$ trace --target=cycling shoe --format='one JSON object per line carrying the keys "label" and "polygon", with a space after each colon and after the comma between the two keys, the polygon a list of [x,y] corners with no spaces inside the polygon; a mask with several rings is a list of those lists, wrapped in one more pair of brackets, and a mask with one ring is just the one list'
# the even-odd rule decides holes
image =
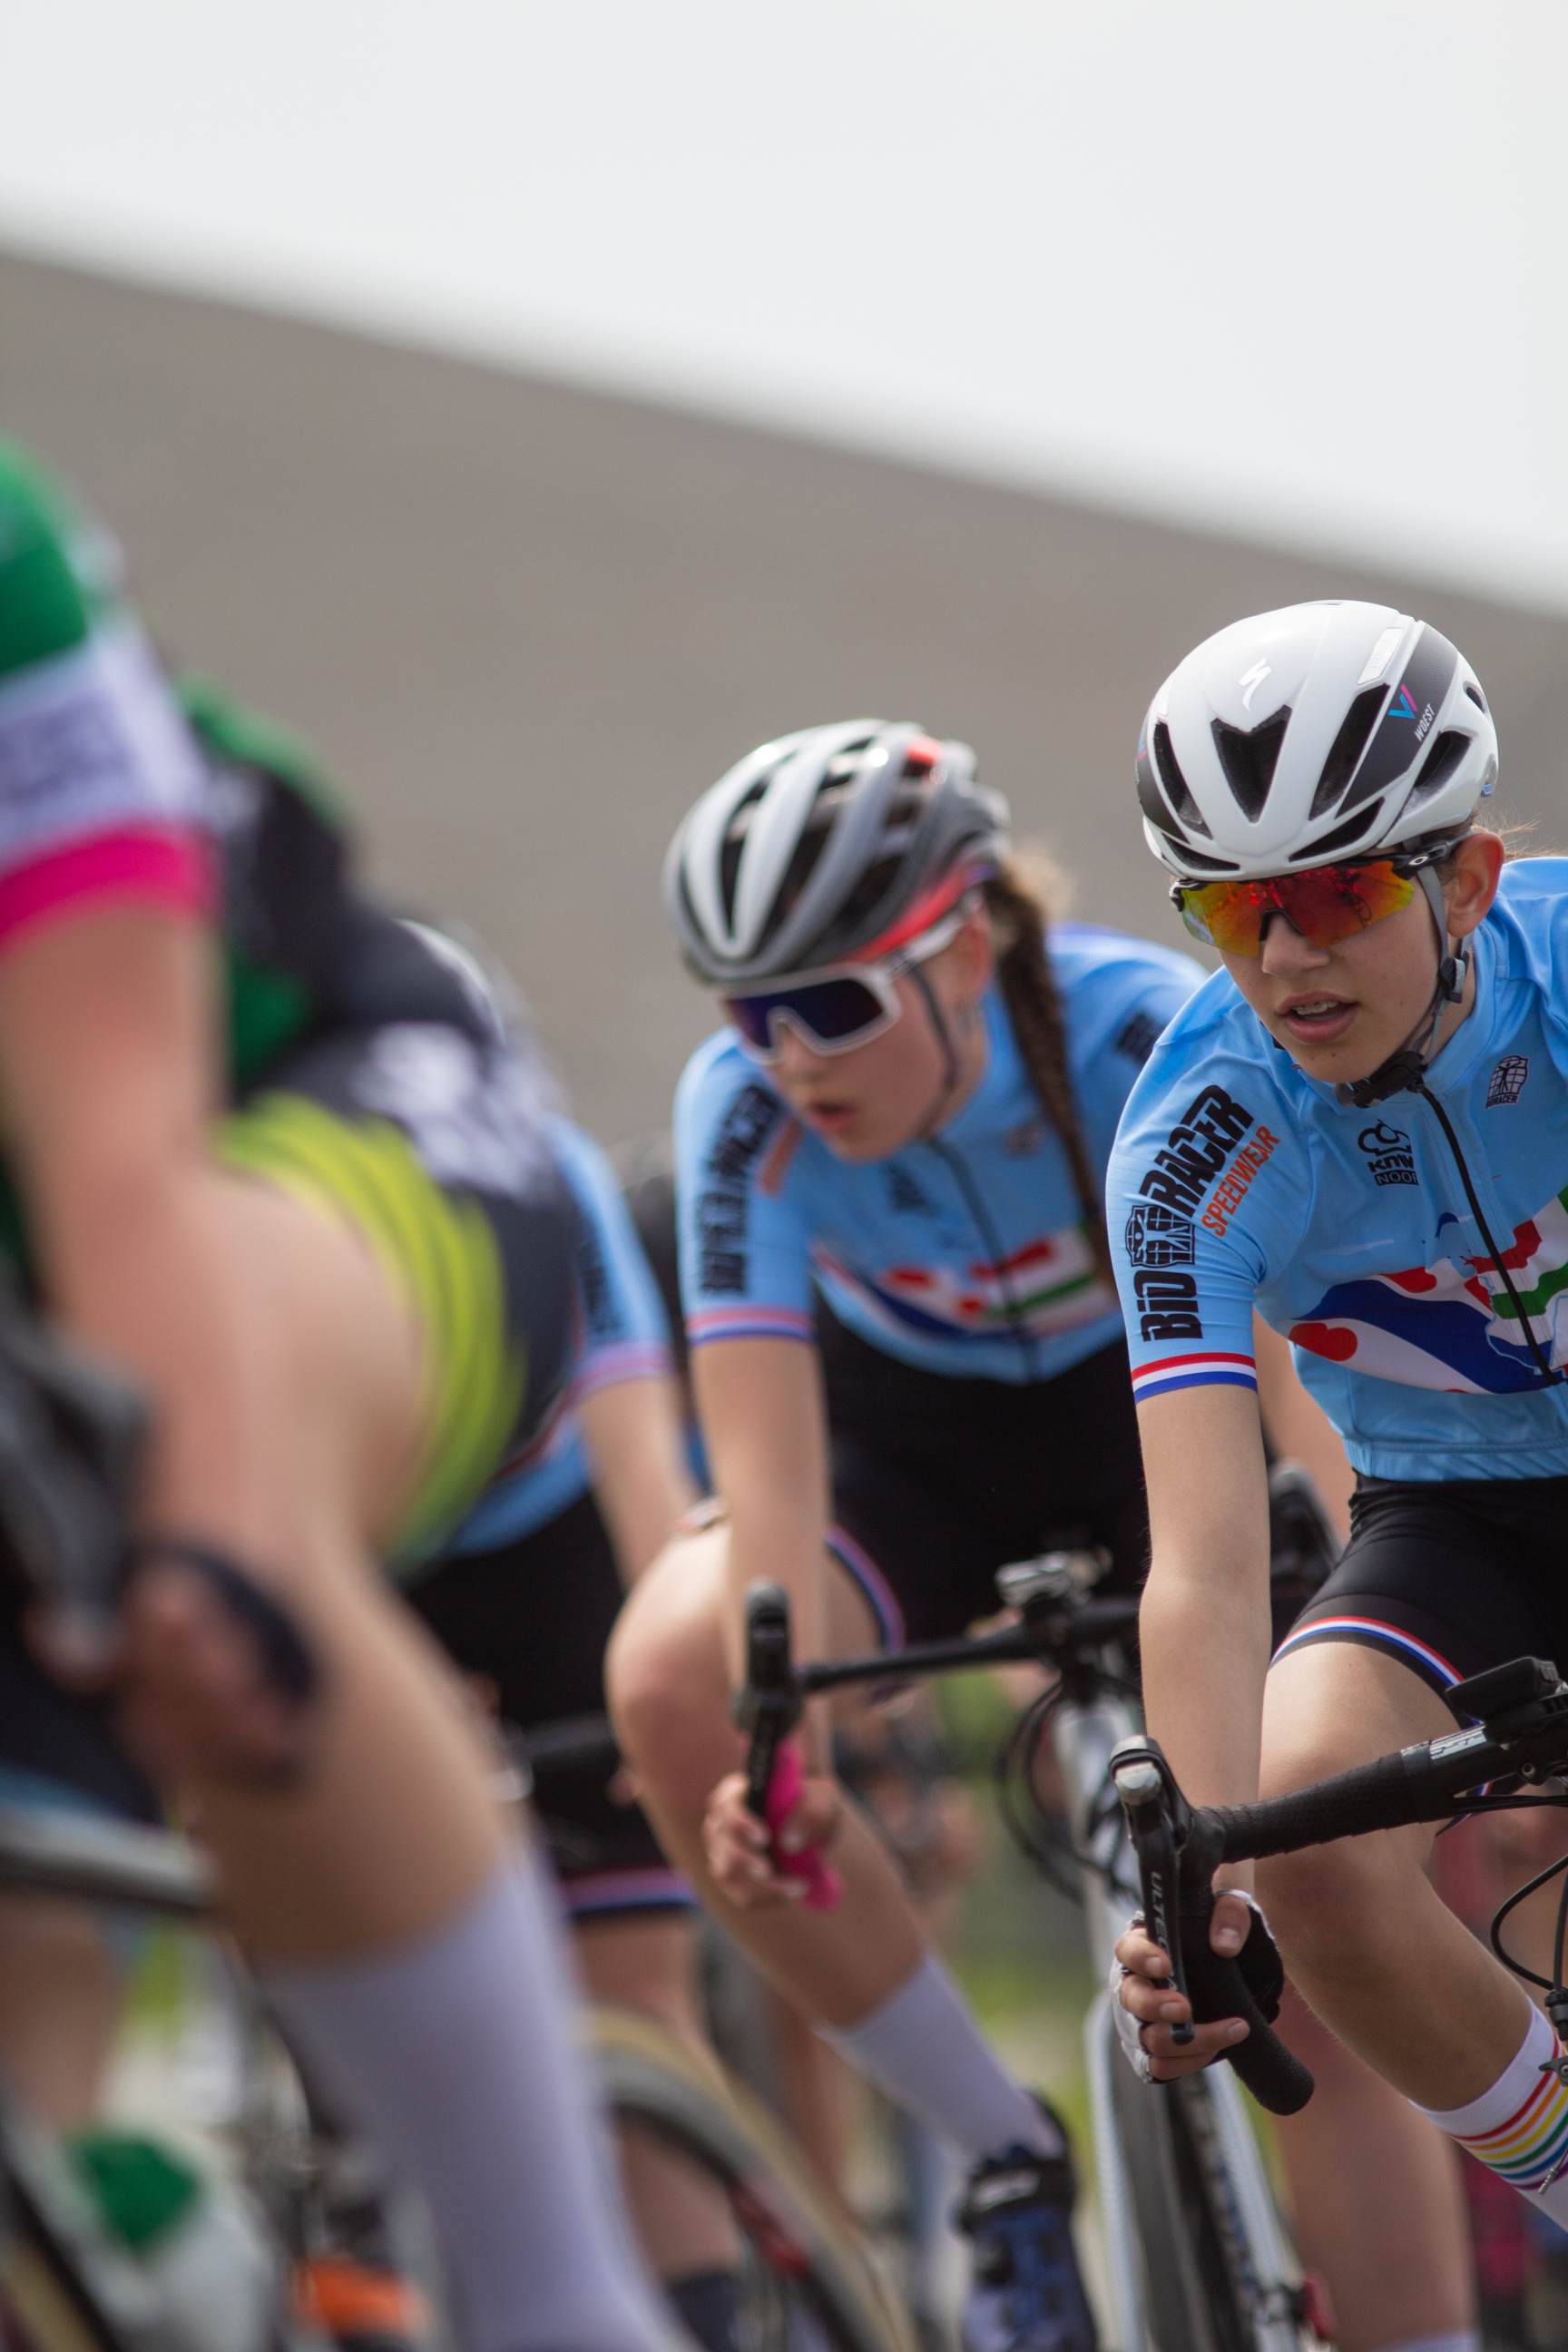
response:
{"label": "cycling shoe", "polygon": [[964,2352],[1096,2352],[1096,2331],[1078,2265],[1069,2223],[1077,2183],[1070,2152],[1046,2157],[1016,2145],[974,2167],[954,2221],[973,2243],[973,2276],[962,2326]]}

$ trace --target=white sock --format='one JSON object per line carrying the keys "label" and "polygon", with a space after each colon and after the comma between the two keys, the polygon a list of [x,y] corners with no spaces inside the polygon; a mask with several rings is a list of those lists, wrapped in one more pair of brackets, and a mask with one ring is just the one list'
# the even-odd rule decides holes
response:
{"label": "white sock", "polygon": [[1560,2076],[1542,2069],[1563,2057],[1563,2048],[1547,2017],[1531,2006],[1524,2041],[1508,2068],[1490,2088],[1466,2106],[1451,2111],[1423,2110],[1438,2127],[1563,2226],[1568,2227],[1568,2091]]}
{"label": "white sock", "polygon": [[955,1985],[938,1958],[928,1952],[912,1975],[886,2002],[854,2027],[816,2030],[860,2073],[972,2163],[1017,2144],[1041,2154],[1063,2153],[1066,2141],[1026,2091],[1010,2076],[992,2053]]}
{"label": "white sock", "polygon": [[510,1857],[463,1912],[410,1947],[352,1962],[268,1969],[262,1981],[287,2031],[325,2092],[425,2196],[447,2268],[466,2352],[654,2352],[670,2340],[633,2251],[594,2093],[574,2032],[576,2003],[549,1884],[538,1865]]}
{"label": "white sock", "polygon": [[1419,2338],[1401,2340],[1397,2343],[1379,2347],[1379,2352],[1482,2352],[1482,2339],[1477,2331],[1464,2330],[1451,2333],[1425,2336]]}

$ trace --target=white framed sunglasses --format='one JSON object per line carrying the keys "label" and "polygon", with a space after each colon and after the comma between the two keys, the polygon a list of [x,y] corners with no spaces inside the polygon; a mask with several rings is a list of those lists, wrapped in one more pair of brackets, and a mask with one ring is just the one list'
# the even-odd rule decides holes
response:
{"label": "white framed sunglasses", "polygon": [[813,1053],[830,1056],[852,1050],[885,1033],[899,1018],[903,1008],[895,985],[897,977],[945,949],[975,909],[973,896],[968,894],[942,919],[903,948],[871,962],[841,964],[778,977],[759,992],[726,995],[722,1001],[748,1054],[762,1064],[774,1063],[780,1056],[779,1029],[787,1024]]}

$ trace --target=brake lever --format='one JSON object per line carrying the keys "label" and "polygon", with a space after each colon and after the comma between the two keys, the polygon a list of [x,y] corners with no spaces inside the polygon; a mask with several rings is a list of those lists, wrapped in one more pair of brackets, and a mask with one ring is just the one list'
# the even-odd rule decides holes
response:
{"label": "brake lever", "polygon": [[760,1582],[749,1587],[745,1599],[746,1679],[732,1706],[733,1719],[749,1742],[746,1769],[746,1803],[754,1816],[766,1822],[768,1796],[781,1748],[804,1712],[804,1697],[792,1659],[789,1601],[785,1590],[776,1583]]}
{"label": "brake lever", "polygon": [[[1180,1852],[1191,1825],[1191,1813],[1157,1742],[1144,1734],[1121,1740],[1111,1753],[1110,1767],[1138,1862],[1145,1926],[1170,1962],[1173,1990],[1190,2001],[1180,1930]],[[1191,2020],[1171,2026],[1172,2042],[1181,2048],[1191,2044],[1195,2032]]]}

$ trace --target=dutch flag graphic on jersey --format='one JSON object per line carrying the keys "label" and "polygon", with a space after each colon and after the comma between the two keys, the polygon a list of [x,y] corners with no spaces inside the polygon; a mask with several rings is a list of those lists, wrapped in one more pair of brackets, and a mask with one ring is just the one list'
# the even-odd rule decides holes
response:
{"label": "dutch flag graphic on jersey", "polygon": [[[1540,1377],[1516,1312],[1494,1260],[1479,1257],[1439,1258],[1433,1265],[1335,1285],[1289,1332],[1294,1344],[1313,1354],[1363,1373],[1418,1387],[1460,1393],[1504,1393],[1540,1386]],[[1568,1360],[1568,1194],[1567,1187],[1533,1215],[1514,1228],[1513,1246],[1503,1253],[1503,1260],[1537,1342],[1554,1367]]]}

